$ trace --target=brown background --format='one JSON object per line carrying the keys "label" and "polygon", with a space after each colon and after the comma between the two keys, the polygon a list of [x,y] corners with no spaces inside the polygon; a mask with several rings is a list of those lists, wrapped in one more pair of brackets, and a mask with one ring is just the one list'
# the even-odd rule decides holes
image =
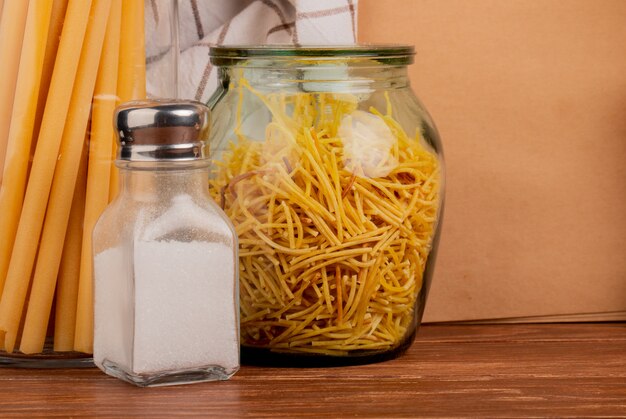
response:
{"label": "brown background", "polygon": [[485,319],[606,312],[619,312],[589,318],[624,318],[626,298],[626,0],[418,0],[361,0],[359,4],[359,36],[361,42],[412,43],[419,53],[410,71],[413,87],[433,115],[443,139],[447,168],[447,203],[441,247],[425,320],[430,321]]}

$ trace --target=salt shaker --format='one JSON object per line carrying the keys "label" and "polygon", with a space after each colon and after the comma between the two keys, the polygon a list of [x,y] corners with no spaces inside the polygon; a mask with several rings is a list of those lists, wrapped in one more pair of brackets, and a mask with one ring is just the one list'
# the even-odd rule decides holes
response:
{"label": "salt shaker", "polygon": [[239,344],[237,242],[235,230],[225,214],[211,199],[208,189],[208,161],[204,147],[209,128],[209,109],[199,102],[158,100],[127,103],[116,110],[114,121],[119,140],[116,164],[120,173],[120,192],[103,213],[93,231],[95,293],[94,334],[94,362],[105,373],[142,387],[228,379],[239,369]]}

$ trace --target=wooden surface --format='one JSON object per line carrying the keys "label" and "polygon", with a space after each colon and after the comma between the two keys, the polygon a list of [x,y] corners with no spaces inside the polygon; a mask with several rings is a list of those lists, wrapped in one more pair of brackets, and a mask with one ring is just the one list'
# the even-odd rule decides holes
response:
{"label": "wooden surface", "polygon": [[424,326],[412,347],[403,357],[384,363],[364,366],[321,369],[281,369],[244,366],[230,381],[186,386],[140,389],[106,376],[96,369],[72,370],[34,370],[0,369],[0,417],[29,416],[92,416],[109,417],[190,415],[216,417],[377,417],[548,416],[565,417],[626,416],[626,323],[613,324]]}

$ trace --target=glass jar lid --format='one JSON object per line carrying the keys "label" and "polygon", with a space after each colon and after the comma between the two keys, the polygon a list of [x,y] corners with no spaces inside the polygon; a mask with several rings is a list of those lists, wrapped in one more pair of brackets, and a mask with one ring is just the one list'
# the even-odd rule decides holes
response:
{"label": "glass jar lid", "polygon": [[266,45],[239,45],[210,47],[211,64],[218,66],[230,66],[237,65],[244,61],[248,61],[256,59],[277,61],[278,60],[297,60],[330,61],[339,59],[344,60],[373,60],[381,64],[394,65],[407,65],[412,63],[415,53],[414,47],[409,45],[374,45],[360,44],[362,45],[310,46]]}

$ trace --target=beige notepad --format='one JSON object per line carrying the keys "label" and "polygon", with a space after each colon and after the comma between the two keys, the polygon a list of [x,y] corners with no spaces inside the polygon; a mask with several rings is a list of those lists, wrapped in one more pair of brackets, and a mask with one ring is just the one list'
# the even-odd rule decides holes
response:
{"label": "beige notepad", "polygon": [[471,1],[442,1],[364,0],[359,3],[359,35],[362,42],[415,43],[418,53],[410,74],[413,86],[435,119],[443,139],[447,166],[447,203],[442,240],[433,284],[425,315],[425,321],[500,319],[516,321],[550,320],[551,316],[560,321],[588,319],[599,320],[625,319],[626,302],[626,2],[620,0],[514,1],[475,0]]}

